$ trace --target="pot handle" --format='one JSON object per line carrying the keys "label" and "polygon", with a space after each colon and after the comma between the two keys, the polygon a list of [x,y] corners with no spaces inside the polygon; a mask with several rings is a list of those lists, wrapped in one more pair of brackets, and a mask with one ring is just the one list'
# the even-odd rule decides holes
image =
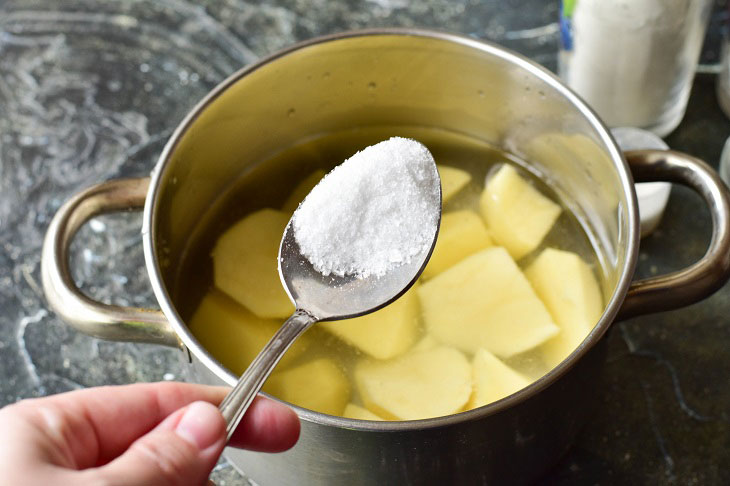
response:
{"label": "pot handle", "polygon": [[82,225],[92,217],[104,213],[129,210],[138,210],[144,206],[147,190],[150,182],[150,178],[129,178],[109,181],[95,185],[77,194],[59,208],[48,228],[42,249],[41,270],[43,287],[49,305],[60,317],[82,333],[102,339],[120,341],[145,342],[180,347],[181,343],[162,311],[104,304],[96,301],[83,294],[74,283],[69,268],[69,248],[73,238]]}
{"label": "pot handle", "polygon": [[730,276],[730,193],[715,171],[703,161],[683,153],[674,151],[641,150],[624,152],[636,182],[667,181],[684,185],[692,189],[702,196],[709,208],[713,224],[710,244],[703,258],[686,268],[665,275],[633,281],[616,319],[624,319],[642,314],[671,310],[697,302],[707,297],[723,286]]}

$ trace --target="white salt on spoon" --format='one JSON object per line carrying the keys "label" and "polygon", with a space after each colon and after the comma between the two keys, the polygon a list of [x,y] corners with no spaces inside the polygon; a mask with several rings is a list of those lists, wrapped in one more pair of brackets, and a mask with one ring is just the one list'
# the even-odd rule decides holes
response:
{"label": "white salt on spoon", "polygon": [[296,307],[294,314],[285,322],[243,374],[234,388],[219,406],[226,421],[229,440],[248,407],[279,360],[296,338],[316,322],[345,319],[370,313],[390,303],[404,293],[420,275],[432,252],[437,236],[441,213],[441,185],[435,162],[427,148],[414,140],[395,137],[360,151],[328,174],[303,201],[285,229],[279,252],[279,273],[286,290]]}
{"label": "white salt on spoon", "polygon": [[433,207],[440,204],[440,194],[433,191],[424,191],[422,187],[432,180],[435,161],[427,148],[416,140],[395,137],[368,147],[352,156],[325,176],[309,194],[295,212],[292,220],[296,240],[302,252],[319,272],[325,275],[383,276],[391,269],[430,249],[439,220],[439,213],[433,211]]}

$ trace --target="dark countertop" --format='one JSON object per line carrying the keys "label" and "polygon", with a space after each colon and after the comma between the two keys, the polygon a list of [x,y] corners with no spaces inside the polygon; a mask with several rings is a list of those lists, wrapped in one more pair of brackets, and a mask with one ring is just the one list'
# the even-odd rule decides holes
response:
{"label": "dark countertop", "polygon": [[[394,0],[279,0],[262,3],[239,0],[192,2],[181,0],[92,1],[0,0],[0,325],[0,406],[30,397],[97,385],[186,378],[181,352],[150,345],[103,342],[77,333],[49,311],[40,286],[40,246],[49,220],[62,202],[79,190],[101,180],[149,173],[173,128],[199,99],[229,74],[258,57],[312,36],[354,28],[378,26],[423,26],[464,33],[507,45],[554,69],[559,31],[557,24],[557,0],[424,1]],[[726,286],[707,300],[677,311],[640,317],[615,324],[608,338],[610,351],[600,407],[564,460],[542,481],[547,484],[730,484],[730,287]],[[81,231],[74,245],[72,264],[76,280],[86,292],[103,301],[129,305],[155,306],[146,277],[141,245],[139,213],[97,217]],[[675,186],[660,228],[641,244],[638,276],[659,274],[685,266],[703,256],[709,239],[710,218],[699,197]],[[684,121],[665,141],[673,148],[700,157],[716,167],[730,124],[716,103],[714,73],[698,74]],[[726,1],[717,1],[703,55],[710,72],[719,52],[720,27]],[[219,484],[247,484],[224,460],[211,476]]]}

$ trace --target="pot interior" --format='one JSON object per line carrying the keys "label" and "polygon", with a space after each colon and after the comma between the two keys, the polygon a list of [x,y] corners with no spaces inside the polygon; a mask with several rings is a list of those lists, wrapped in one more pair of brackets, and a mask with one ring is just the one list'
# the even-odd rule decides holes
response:
{"label": "pot interior", "polygon": [[[529,169],[554,189],[564,204],[580,221],[598,257],[606,310],[591,339],[596,340],[606,329],[622,301],[633,270],[637,246],[637,212],[632,183],[625,164],[605,128],[588,108],[548,72],[520,57],[493,46],[451,35],[413,31],[356,33],[309,43],[271,57],[238,73],[222,84],[194,110],[176,133],[162,157],[151,189],[149,224],[155,261],[150,262],[150,273],[161,305],[191,352],[223,381],[232,385],[236,378],[205,352],[186,328],[181,317],[189,314],[192,303],[186,296],[180,272],[189,249],[190,238],[223,194],[228,193],[261,163],[287,148],[313,138],[338,131],[394,126],[408,126],[442,130],[487,142],[495,148],[513,154],[529,163]],[[251,188],[263,202],[278,200],[291,186]]]}

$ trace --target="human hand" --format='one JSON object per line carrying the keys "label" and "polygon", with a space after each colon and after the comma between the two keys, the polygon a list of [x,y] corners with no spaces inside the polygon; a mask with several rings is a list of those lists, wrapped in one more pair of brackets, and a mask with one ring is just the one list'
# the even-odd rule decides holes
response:
{"label": "human hand", "polygon": [[[24,400],[0,410],[0,429],[2,436],[0,443],[0,485],[52,485],[56,486],[97,484],[114,485],[203,485],[225,445],[225,421],[215,405],[221,402],[228,390],[222,387],[166,382],[85,389],[42,398]],[[299,435],[299,420],[290,408],[259,396],[250,407],[230,442],[233,446],[269,452],[286,450],[295,444]]]}

